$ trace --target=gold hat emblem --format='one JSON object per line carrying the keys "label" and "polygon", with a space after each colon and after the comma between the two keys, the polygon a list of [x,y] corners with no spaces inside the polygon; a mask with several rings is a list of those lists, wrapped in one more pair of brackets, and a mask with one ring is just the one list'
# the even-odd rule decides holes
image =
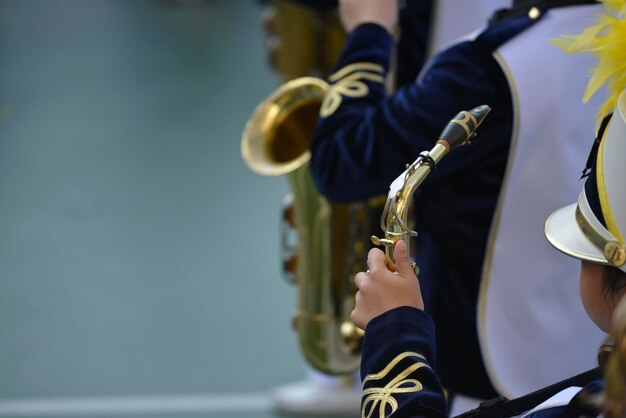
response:
{"label": "gold hat emblem", "polygon": [[626,250],[622,244],[616,241],[610,241],[605,244],[604,250],[604,254],[608,262],[612,265],[618,267],[624,265],[626,262]]}

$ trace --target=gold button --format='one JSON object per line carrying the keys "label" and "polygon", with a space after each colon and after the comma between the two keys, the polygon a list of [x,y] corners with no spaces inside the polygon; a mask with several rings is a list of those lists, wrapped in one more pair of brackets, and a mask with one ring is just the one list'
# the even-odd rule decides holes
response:
{"label": "gold button", "polygon": [[624,265],[626,262],[626,250],[622,244],[616,241],[610,241],[605,245],[604,252],[605,256],[608,262],[612,265],[618,267]]}
{"label": "gold button", "polygon": [[537,19],[541,15],[541,11],[536,7],[532,7],[529,11],[528,14],[529,18],[533,19]]}

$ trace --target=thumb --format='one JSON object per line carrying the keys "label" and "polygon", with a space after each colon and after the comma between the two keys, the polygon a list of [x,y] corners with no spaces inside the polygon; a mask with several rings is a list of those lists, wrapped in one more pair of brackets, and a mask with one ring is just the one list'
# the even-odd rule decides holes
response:
{"label": "thumb", "polygon": [[394,257],[399,274],[403,277],[408,278],[414,276],[414,271],[410,260],[407,251],[406,244],[404,240],[400,240],[396,242],[394,249]]}

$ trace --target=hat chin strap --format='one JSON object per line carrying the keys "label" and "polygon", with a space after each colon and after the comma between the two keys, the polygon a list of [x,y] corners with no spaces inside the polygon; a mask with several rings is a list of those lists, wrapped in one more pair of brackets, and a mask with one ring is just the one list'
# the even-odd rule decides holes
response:
{"label": "hat chin strap", "polygon": [[549,8],[556,7],[574,5],[581,4],[598,3],[594,0],[513,0],[513,7],[545,7]]}
{"label": "hat chin strap", "polygon": [[588,240],[602,252],[609,264],[626,272],[626,247],[613,236],[597,219],[593,213],[583,192],[580,197],[575,212],[575,218],[578,226]]}

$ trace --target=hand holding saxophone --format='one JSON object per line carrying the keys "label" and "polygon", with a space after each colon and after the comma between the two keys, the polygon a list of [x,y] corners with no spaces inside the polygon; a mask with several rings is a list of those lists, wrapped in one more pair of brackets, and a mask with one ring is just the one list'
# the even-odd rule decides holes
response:
{"label": "hand holding saxophone", "polygon": [[425,308],[419,284],[408,255],[406,246],[403,240],[398,240],[394,248],[394,254],[396,273],[389,266],[389,261],[385,253],[381,249],[373,248],[368,252],[368,272],[360,272],[355,277],[355,284],[359,290],[356,294],[356,305],[351,315],[352,320],[360,329],[365,329],[370,320],[392,309],[403,306],[410,306],[421,310]]}

